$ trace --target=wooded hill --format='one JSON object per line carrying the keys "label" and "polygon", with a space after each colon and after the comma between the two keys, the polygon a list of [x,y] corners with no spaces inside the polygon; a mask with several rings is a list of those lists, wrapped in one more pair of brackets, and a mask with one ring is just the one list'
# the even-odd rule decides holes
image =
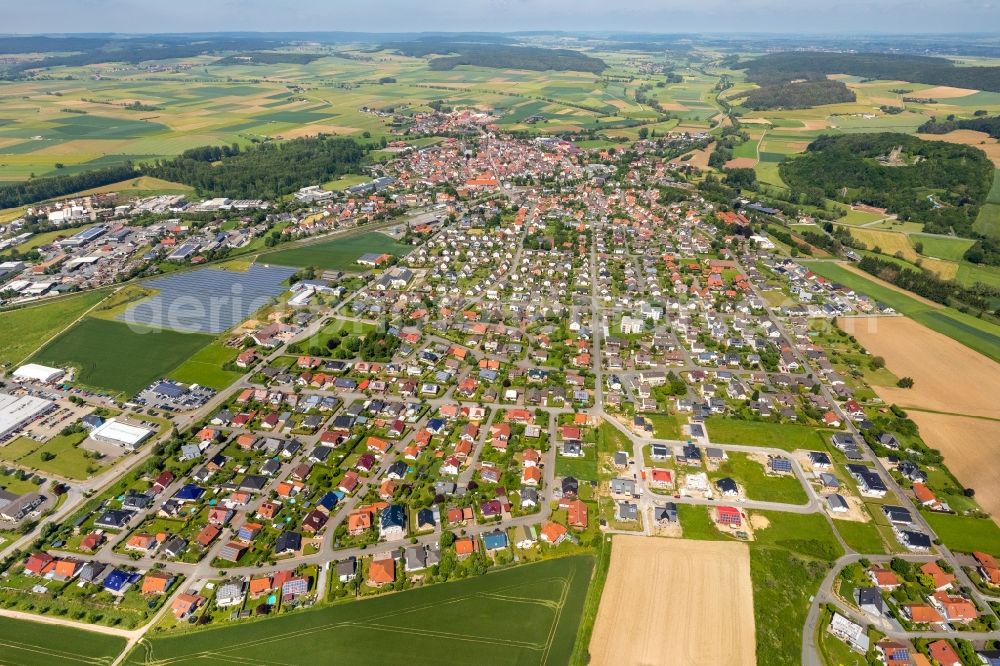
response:
{"label": "wooded hill", "polygon": [[[869,133],[820,137],[811,143],[803,156],[783,162],[779,167],[781,177],[792,189],[806,192],[818,190],[817,194],[849,203],[858,202],[885,208],[902,219],[923,223],[927,233],[955,234],[970,238],[978,238],[972,226],[992,184],[993,165],[983,152],[973,147],[938,141],[925,141],[910,135],[895,133]],[[896,155],[898,162],[887,159],[890,155]]]}
{"label": "wooded hill", "polygon": [[590,72],[598,75],[608,67],[603,60],[573,50],[494,44],[429,41],[382,44],[381,48],[390,49],[402,55],[413,57],[439,56],[430,60],[429,67],[433,70],[450,70],[459,65],[470,65],[493,68],[541,71],[549,70]]}
{"label": "wooded hill", "polygon": [[766,86],[756,89],[750,90],[742,106],[753,110],[796,109],[808,108],[820,105],[852,102],[856,101],[856,94],[842,82],[826,79],[797,82]]}

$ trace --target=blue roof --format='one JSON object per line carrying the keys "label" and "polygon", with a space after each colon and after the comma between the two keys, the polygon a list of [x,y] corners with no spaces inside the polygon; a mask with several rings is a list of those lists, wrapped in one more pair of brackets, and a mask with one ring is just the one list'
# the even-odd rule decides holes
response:
{"label": "blue roof", "polygon": [[132,582],[132,576],[127,572],[115,569],[104,579],[103,585],[105,589],[116,592],[121,591],[124,587]]}
{"label": "blue roof", "polygon": [[493,533],[484,534],[482,538],[485,547],[489,550],[503,548],[507,547],[507,537],[505,533],[501,532],[491,532]]}
{"label": "blue roof", "polygon": [[390,505],[381,512],[380,523],[381,529],[385,529],[389,527],[397,526],[405,529],[405,513],[401,505]]}
{"label": "blue roof", "polygon": [[204,494],[205,490],[197,485],[189,484],[183,487],[174,495],[175,499],[181,500],[196,501]]}
{"label": "blue roof", "polygon": [[318,504],[323,507],[329,510],[333,509],[339,500],[338,496],[332,492],[328,492],[319,500]]}

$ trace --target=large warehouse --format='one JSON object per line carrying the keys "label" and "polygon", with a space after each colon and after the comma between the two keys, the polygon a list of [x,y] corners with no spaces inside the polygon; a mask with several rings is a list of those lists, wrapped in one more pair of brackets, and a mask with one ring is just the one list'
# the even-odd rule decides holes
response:
{"label": "large warehouse", "polygon": [[0,393],[0,441],[6,440],[9,436],[22,428],[36,418],[54,409],[55,405],[53,401],[31,396],[17,396],[4,393]]}
{"label": "large warehouse", "polygon": [[13,374],[13,378],[18,381],[36,381],[44,383],[50,383],[58,381],[64,376],[65,372],[58,368],[54,368],[32,363],[19,367]]}
{"label": "large warehouse", "polygon": [[128,450],[135,450],[144,441],[153,434],[153,430],[134,424],[114,419],[110,419],[92,431],[90,437],[97,441],[114,444]]}

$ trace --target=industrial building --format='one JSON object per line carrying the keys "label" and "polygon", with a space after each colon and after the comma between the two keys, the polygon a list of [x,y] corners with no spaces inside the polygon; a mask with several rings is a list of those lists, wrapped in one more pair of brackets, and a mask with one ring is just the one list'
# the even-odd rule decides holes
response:
{"label": "industrial building", "polygon": [[96,441],[113,444],[128,450],[135,450],[144,441],[153,434],[154,430],[131,423],[114,419],[109,419],[91,432],[90,437]]}
{"label": "industrial building", "polygon": [[53,401],[32,396],[18,396],[4,393],[0,393],[0,441],[3,441],[32,421],[54,409],[56,405]]}
{"label": "industrial building", "polygon": [[35,381],[45,383],[52,383],[58,381],[63,377],[65,373],[62,369],[50,367],[32,363],[28,363],[16,369],[12,377],[17,381]]}

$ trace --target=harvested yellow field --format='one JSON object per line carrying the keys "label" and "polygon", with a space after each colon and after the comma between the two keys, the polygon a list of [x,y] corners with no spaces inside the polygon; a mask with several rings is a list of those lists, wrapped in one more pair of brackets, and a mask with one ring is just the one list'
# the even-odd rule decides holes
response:
{"label": "harvested yellow field", "polygon": [[912,92],[910,96],[925,98],[946,99],[958,98],[967,96],[978,93],[978,90],[946,86],[939,86]]}
{"label": "harvested yellow field", "polygon": [[675,666],[742,666],[756,663],[754,618],[748,547],[743,543],[698,541],[615,535],[609,572],[590,645],[591,663],[600,666]]}
{"label": "harvested yellow field", "polygon": [[708,161],[714,149],[714,142],[708,145],[705,149],[700,150],[689,153],[691,156],[690,160],[684,161],[679,158],[670,161],[673,164],[687,164],[693,167],[703,170],[708,169]]}
{"label": "harvested yellow field", "polygon": [[898,252],[902,259],[913,262],[917,259],[918,255],[905,234],[858,227],[851,227],[850,232],[853,237],[866,245],[869,250],[876,247],[880,248],[882,253],[893,256]]}
{"label": "harvested yellow field", "polygon": [[884,358],[888,369],[898,377],[913,377],[914,385],[911,389],[874,386],[874,389],[885,402],[949,413],[1000,418],[1000,364],[945,336],[904,317],[857,317],[838,319],[838,325],[857,339],[860,344],[872,354]]}
{"label": "harvested yellow field", "polygon": [[351,127],[321,124],[314,124],[312,125],[306,125],[280,132],[281,138],[288,139],[315,136],[319,134],[325,134],[340,135],[357,133],[359,129]]}
{"label": "harvested yellow field", "polygon": [[944,134],[916,134],[919,138],[932,141],[936,140],[972,146],[983,151],[996,167],[1000,168],[1000,143],[986,133],[972,130],[957,130]]}
{"label": "harvested yellow field", "polygon": [[1000,476],[1000,421],[996,421],[977,418],[928,413],[913,410],[907,413],[918,425],[921,436],[929,447],[940,450],[949,469],[964,486],[976,489],[975,500],[1000,524],[1000,485],[996,481]]}

